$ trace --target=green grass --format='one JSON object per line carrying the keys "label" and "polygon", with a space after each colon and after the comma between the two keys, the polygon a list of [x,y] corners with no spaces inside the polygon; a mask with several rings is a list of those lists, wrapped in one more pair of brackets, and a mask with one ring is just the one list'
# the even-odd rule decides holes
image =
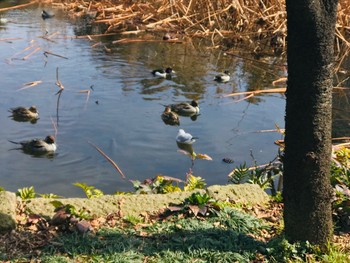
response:
{"label": "green grass", "polygon": [[[309,244],[289,244],[282,236],[274,238],[269,242],[264,242],[255,238],[265,229],[270,228],[263,221],[234,209],[226,207],[213,216],[206,218],[185,218],[181,215],[175,215],[164,220],[150,224],[136,225],[124,222],[122,227],[100,229],[97,233],[83,234],[77,233],[60,234],[46,246],[34,260],[41,262],[141,262],[160,262],[164,263],[185,262],[253,262],[258,257],[266,262],[332,262],[337,263],[349,261],[349,254],[344,253],[332,245],[327,255],[323,255]],[[12,258],[12,262],[28,262],[28,258]]]}
{"label": "green grass", "polygon": [[193,218],[176,219],[160,222],[141,228],[108,228],[102,229],[95,234],[83,235],[77,233],[61,235],[55,239],[53,243],[46,247],[40,259],[45,262],[173,262],[248,262],[256,258],[256,253],[264,250],[265,244],[255,239],[247,234],[256,234],[262,229],[267,227],[260,220],[232,209],[225,209],[216,216],[204,220]]}

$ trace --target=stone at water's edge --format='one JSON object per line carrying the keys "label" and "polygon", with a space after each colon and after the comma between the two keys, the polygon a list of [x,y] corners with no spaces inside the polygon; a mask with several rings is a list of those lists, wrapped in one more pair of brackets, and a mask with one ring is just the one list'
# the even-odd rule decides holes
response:
{"label": "stone at water's edge", "polygon": [[230,201],[234,201],[236,203],[249,204],[253,205],[258,204],[264,204],[269,201],[269,196],[259,186],[255,184],[238,184],[240,185],[233,184],[223,186],[219,185],[214,185],[207,188],[210,196],[217,200],[226,201],[226,200]]}
{"label": "stone at water's edge", "polygon": [[16,224],[16,195],[13,193],[5,191],[1,192],[0,193],[0,232],[7,231],[15,228]]}
{"label": "stone at water's edge", "polygon": [[[141,213],[147,211],[156,211],[162,208],[165,208],[171,204],[180,204],[194,192],[198,192],[205,193],[205,190],[197,190],[186,192],[177,192],[165,194],[135,195],[105,195],[98,198],[89,199],[83,198],[75,198],[57,199],[64,204],[71,204],[77,209],[86,208],[92,215],[101,216],[105,216],[111,213],[118,212],[124,216],[128,215],[137,216]],[[221,186],[215,185],[207,188],[210,195],[214,199],[222,201],[232,201],[243,204],[263,204],[268,202],[269,197],[259,186],[250,184],[232,185]],[[48,203],[54,199],[40,198],[35,198],[26,204],[26,208],[33,213],[48,217],[54,216],[54,209],[53,205]],[[4,215],[11,211],[12,215],[7,217],[13,221],[8,223],[12,228],[16,227],[14,222],[16,205],[16,198],[14,194],[8,193],[13,195],[14,200],[9,207],[5,211],[0,205],[0,214]],[[0,224],[0,230],[4,228]]]}

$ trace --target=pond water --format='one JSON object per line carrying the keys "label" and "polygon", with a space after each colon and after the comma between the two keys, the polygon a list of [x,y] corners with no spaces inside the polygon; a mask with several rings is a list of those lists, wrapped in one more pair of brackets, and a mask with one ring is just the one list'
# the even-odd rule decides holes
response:
{"label": "pond water", "polygon": [[[9,22],[0,25],[0,62],[1,66],[0,137],[0,186],[11,191],[33,185],[37,193],[53,193],[67,197],[84,196],[82,190],[72,184],[76,182],[83,182],[111,194],[117,191],[132,191],[133,187],[129,180],[143,180],[160,174],[184,179],[191,166],[194,175],[203,177],[208,185],[228,183],[227,175],[235,166],[246,162],[252,164],[251,152],[258,164],[269,162],[276,156],[277,150],[274,141],[283,137],[278,133],[257,131],[275,129],[275,125],[284,128],[284,117],[285,97],[281,94],[263,95],[239,102],[222,95],[234,92],[273,88],[272,81],[285,75],[283,68],[272,64],[274,59],[256,64],[238,57],[211,50],[201,43],[189,43],[175,44],[151,42],[116,44],[111,42],[126,36],[113,36],[101,38],[74,38],[75,34],[85,34],[87,29],[61,12],[47,8],[57,14],[53,19],[41,20],[41,6],[32,6],[0,13],[2,18],[6,18]],[[56,133],[53,124],[57,124],[57,152],[51,157],[36,157],[24,153],[8,140],[20,141]],[[160,117],[165,104],[198,99],[201,112],[197,119],[181,117],[179,127],[165,125]],[[195,152],[208,154],[213,160],[195,160],[193,168],[190,158],[179,153],[175,138],[180,127],[198,138],[193,147]],[[41,118],[35,123],[14,121],[9,116],[8,108],[37,105]],[[177,71],[173,79],[156,79],[150,73],[152,69],[171,66]],[[128,179],[123,179],[107,160],[87,142],[93,143],[118,164]],[[227,69],[232,73],[231,81],[225,84],[219,84],[213,81],[213,76]],[[59,79],[65,88],[59,97],[57,93],[59,89],[55,84],[57,67],[59,74]],[[34,81],[43,81],[36,86],[28,87],[22,85]],[[232,158],[236,163],[228,164],[223,162],[222,158]],[[45,50],[67,58],[52,55],[44,56]],[[50,40],[41,37],[53,35]],[[283,63],[276,58],[278,65]]]}

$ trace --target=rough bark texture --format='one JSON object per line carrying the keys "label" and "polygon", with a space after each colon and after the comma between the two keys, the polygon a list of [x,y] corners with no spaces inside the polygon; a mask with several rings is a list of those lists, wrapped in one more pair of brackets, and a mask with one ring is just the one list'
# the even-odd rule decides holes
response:
{"label": "rough bark texture", "polygon": [[288,76],[286,114],[286,124],[284,174],[284,198],[285,206],[284,210],[285,232],[287,239],[292,242],[297,241],[309,241],[314,244],[325,246],[329,240],[332,233],[331,198],[331,188],[329,179],[331,155],[331,114],[332,96],[333,56],[334,36],[336,17],[337,0],[286,0],[287,12],[287,28],[288,32],[287,43]]}

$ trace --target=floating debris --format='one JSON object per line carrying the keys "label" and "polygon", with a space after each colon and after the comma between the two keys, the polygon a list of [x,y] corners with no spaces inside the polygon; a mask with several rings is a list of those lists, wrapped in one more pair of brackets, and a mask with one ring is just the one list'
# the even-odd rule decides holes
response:
{"label": "floating debris", "polygon": [[229,164],[234,163],[234,160],[230,158],[226,158],[228,157],[224,158],[223,157],[222,161]]}

